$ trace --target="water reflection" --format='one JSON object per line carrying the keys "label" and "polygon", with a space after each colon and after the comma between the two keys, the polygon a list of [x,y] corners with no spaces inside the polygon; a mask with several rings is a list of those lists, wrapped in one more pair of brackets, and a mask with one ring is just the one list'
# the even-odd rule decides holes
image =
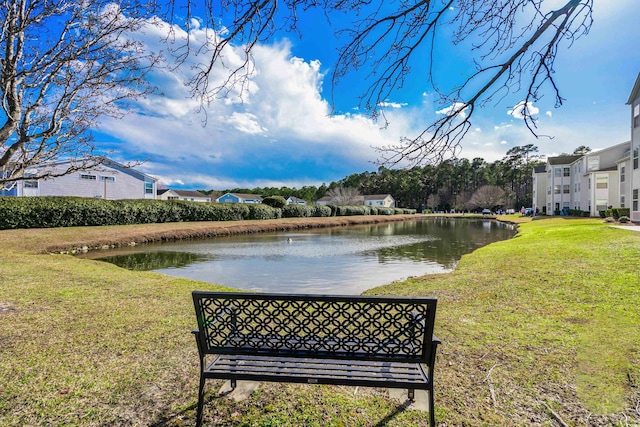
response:
{"label": "water reflection", "polygon": [[112,263],[119,266],[130,270],[139,271],[145,271],[174,268],[183,268],[195,263],[212,260],[214,258],[204,255],[186,252],[164,251],[159,251],[155,252],[149,252],[127,253],[98,258],[101,260]]}
{"label": "water reflection", "polygon": [[440,219],[435,219],[291,232],[242,235],[121,249],[107,257],[102,253],[89,253],[90,258],[98,258],[133,270],[155,270],[166,274],[219,284],[247,290],[293,293],[321,293],[358,294],[367,289],[412,276],[452,271],[461,256],[489,243],[510,238],[516,233],[512,226],[488,220]]}

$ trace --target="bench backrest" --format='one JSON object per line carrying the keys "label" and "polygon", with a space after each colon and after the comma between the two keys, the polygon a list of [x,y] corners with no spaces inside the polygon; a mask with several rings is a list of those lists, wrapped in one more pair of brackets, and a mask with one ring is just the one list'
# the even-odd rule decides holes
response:
{"label": "bench backrest", "polygon": [[193,297],[200,336],[198,341],[201,354],[241,354],[283,356],[417,362],[427,363],[431,351],[436,305],[436,298],[358,296],[262,294],[238,292],[211,292],[193,291]]}

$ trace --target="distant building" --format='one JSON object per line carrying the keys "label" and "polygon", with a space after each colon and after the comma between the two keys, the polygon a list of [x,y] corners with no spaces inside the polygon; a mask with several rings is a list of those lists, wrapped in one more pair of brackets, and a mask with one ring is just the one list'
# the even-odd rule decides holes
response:
{"label": "distant building", "polygon": [[[58,177],[35,179],[28,179],[29,173],[25,174],[26,180],[18,181],[13,189],[2,193],[2,195],[23,197],[36,196],[62,196],[109,199],[156,199],[156,179],[138,171],[108,159],[105,163],[90,169],[74,172]],[[69,166],[70,161],[60,161],[49,167],[54,172],[63,173]]]}
{"label": "distant building", "polygon": [[222,196],[216,199],[216,202],[221,203],[262,203],[263,197],[259,195],[252,194],[232,193],[227,193]]}
{"label": "distant building", "polygon": [[331,204],[332,197],[328,196],[324,196],[317,200],[316,203],[318,205],[326,205]]}
{"label": "distant building", "polygon": [[629,199],[630,187],[627,182],[627,173],[630,163],[630,142],[628,141],[604,149],[580,155],[571,155],[548,157],[545,167],[535,167],[533,171],[533,207],[549,215],[556,215],[565,214],[567,210],[588,211],[590,216],[599,216],[599,212],[606,209],[610,206],[617,207],[628,207],[627,203]]}
{"label": "distant building", "polygon": [[631,221],[636,222],[640,222],[640,123],[640,72],[637,77],[627,102],[630,107],[631,137],[629,166],[625,170],[625,182],[630,178],[630,184],[625,184],[625,189],[627,186],[630,193],[630,204],[628,200],[626,202],[630,208]]}
{"label": "distant building", "polygon": [[532,196],[533,202],[532,207],[534,210],[538,209],[538,211],[542,213],[546,213],[547,201],[546,203],[547,193],[547,182],[546,165],[534,166],[533,175]]}
{"label": "distant building", "polygon": [[286,199],[286,203],[289,204],[305,205],[307,204],[305,200],[292,196],[291,196]]}
{"label": "distant building", "polygon": [[158,198],[162,200],[179,200],[199,202],[210,203],[212,199],[211,197],[198,191],[188,190],[181,190],[163,189],[158,191]]}
{"label": "distant building", "polygon": [[367,195],[363,196],[363,201],[364,205],[369,206],[376,207],[380,207],[395,208],[395,199],[389,194],[379,194],[377,195]]}

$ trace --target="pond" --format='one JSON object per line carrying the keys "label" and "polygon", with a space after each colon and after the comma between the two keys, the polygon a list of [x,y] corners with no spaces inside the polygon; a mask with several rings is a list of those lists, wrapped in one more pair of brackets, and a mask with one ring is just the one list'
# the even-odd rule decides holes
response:
{"label": "pond", "polygon": [[368,289],[414,276],[452,271],[462,256],[484,245],[513,237],[516,233],[514,226],[490,220],[435,218],[359,226],[289,232],[245,234],[202,240],[191,240],[87,253],[84,257],[103,260],[133,270],[151,270],[167,274],[251,291],[291,293],[359,294]]}

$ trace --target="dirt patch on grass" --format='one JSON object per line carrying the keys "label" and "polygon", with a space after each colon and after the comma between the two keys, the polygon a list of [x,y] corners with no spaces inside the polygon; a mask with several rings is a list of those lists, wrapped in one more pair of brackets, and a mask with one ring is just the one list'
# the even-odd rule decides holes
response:
{"label": "dirt patch on grass", "polygon": [[4,230],[0,231],[0,243],[5,248],[36,253],[56,253],[80,250],[86,251],[100,248],[129,246],[146,243],[211,237],[262,232],[285,231],[314,228],[333,227],[401,221],[424,218],[422,215],[399,215],[387,216],[378,215],[372,216],[331,217],[327,218],[288,218],[272,220],[171,223],[96,227],[79,227],[46,229]]}

